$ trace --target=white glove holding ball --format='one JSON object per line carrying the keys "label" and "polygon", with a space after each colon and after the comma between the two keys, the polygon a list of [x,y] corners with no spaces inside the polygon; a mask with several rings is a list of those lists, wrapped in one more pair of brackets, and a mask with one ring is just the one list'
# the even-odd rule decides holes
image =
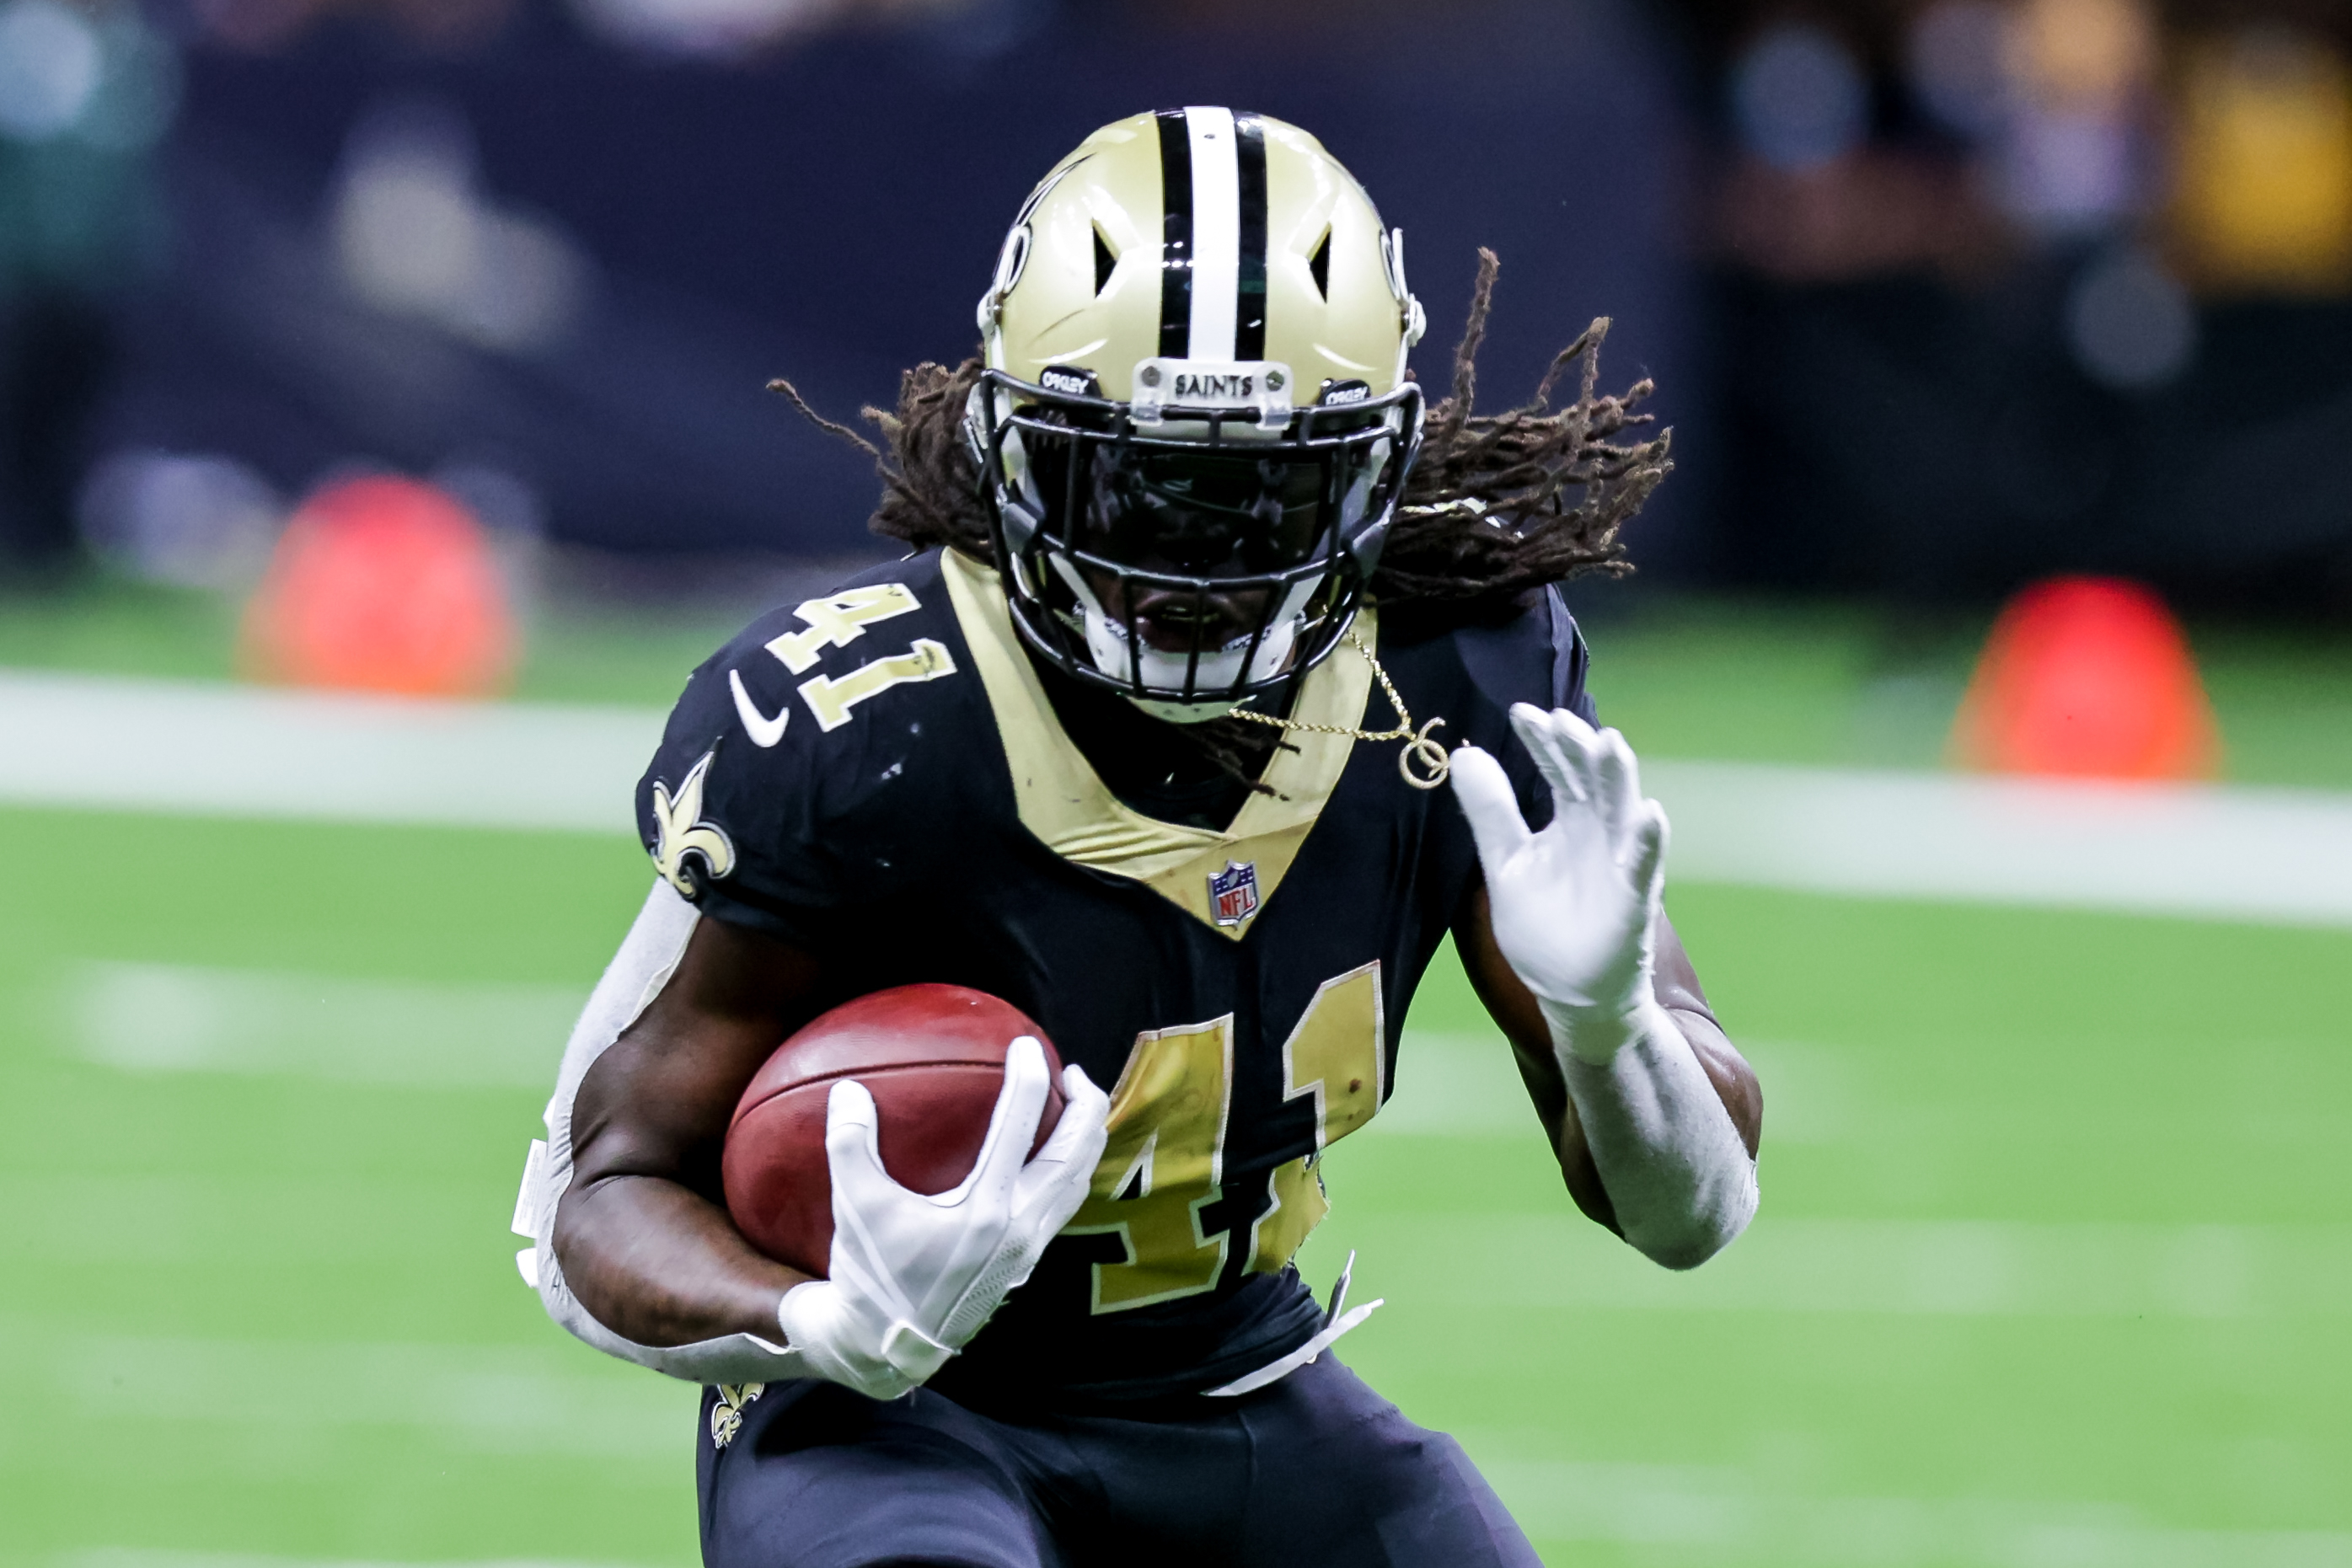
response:
{"label": "white glove holding ball", "polygon": [[954,1188],[935,1196],[915,1193],[890,1177],[879,1156],[877,1108],[869,1092],[853,1079],[837,1082],[828,1093],[826,1141],[835,1228],[826,1279],[802,1283],[785,1293],[777,1315],[789,1345],[800,1351],[811,1373],[879,1399],[892,1399],[922,1384],[973,1337],[1010,1291],[1027,1281],[1045,1248],[1083,1204],[1105,1145],[1108,1099],[1075,1063],[1063,1070],[1065,1109],[1043,1147],[1028,1157],[1048,1094],[1049,1074],[1039,1042],[1026,1036],[1013,1040],[988,1132],[971,1173]]}

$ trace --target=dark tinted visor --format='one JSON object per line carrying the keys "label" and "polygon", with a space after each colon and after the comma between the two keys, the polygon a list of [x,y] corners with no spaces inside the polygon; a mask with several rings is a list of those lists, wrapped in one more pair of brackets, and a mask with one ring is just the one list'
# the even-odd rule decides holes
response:
{"label": "dark tinted visor", "polygon": [[1113,445],[1094,449],[1075,544],[1088,554],[1143,570],[1215,578],[1268,574],[1305,564],[1326,554],[1333,516],[1325,504],[1331,492],[1331,460],[1323,457],[1254,456],[1245,453],[1191,454]]}
{"label": "dark tinted visor", "polygon": [[1319,570],[1354,544],[1369,519],[1387,517],[1419,426],[1419,390],[1409,383],[1391,397],[1370,403],[1295,409],[1276,433],[1228,411],[1186,410],[1161,422],[1134,422],[1123,405],[1048,391],[990,373],[1001,422],[989,426],[988,457],[1001,465],[1000,501],[1014,549],[1067,549],[1105,569],[1198,582],[1250,578],[1276,581]]}

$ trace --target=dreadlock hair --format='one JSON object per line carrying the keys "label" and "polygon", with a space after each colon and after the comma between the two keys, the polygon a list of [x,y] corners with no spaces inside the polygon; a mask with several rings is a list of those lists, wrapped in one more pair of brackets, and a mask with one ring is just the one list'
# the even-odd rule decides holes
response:
{"label": "dreadlock hair", "polygon": [[882,434],[887,452],[853,428],[818,414],[789,380],[771,380],[768,389],[785,396],[810,423],[863,450],[874,461],[884,492],[868,525],[873,532],[919,549],[946,546],[993,565],[992,542],[975,465],[963,436],[962,423],[971,392],[980,379],[982,362],[975,357],[951,370],[929,361],[902,372],[896,412],[864,405],[860,416]]}
{"label": "dreadlock hair", "polygon": [[[1612,439],[1654,422],[1634,409],[1655,391],[1646,378],[1618,396],[1598,395],[1599,353],[1612,323],[1600,318],[1554,358],[1529,402],[1497,414],[1475,413],[1475,358],[1486,333],[1500,263],[1483,247],[1468,321],[1454,359],[1450,393],[1428,413],[1420,460],[1409,476],[1369,592],[1386,607],[1415,602],[1496,611],[1517,602],[1528,591],[1588,572],[1630,573],[1620,532],[1671,469],[1669,431],[1633,444]],[[961,422],[982,364],[974,358],[952,369],[928,361],[903,373],[895,412],[866,406],[861,416],[882,434],[883,446],[816,413],[786,380],[769,382],[814,423],[863,449],[875,462],[884,493],[869,524],[875,532],[919,549],[945,546],[992,563],[989,518]],[[1555,410],[1550,399],[1570,367],[1581,365],[1577,400]]]}
{"label": "dreadlock hair", "polygon": [[[1654,421],[1633,409],[1655,391],[1646,378],[1618,396],[1598,395],[1599,353],[1612,322],[1599,318],[1555,357],[1528,402],[1492,415],[1475,413],[1475,358],[1485,334],[1500,264],[1493,251],[1482,248],[1468,323],[1454,355],[1451,392],[1426,417],[1423,452],[1407,482],[1370,590],[1384,606],[1409,603],[1488,612],[1516,604],[1531,590],[1589,572],[1630,573],[1620,531],[1671,470],[1671,431],[1632,444],[1612,439]],[[1567,371],[1581,363],[1576,401],[1554,410],[1550,399]]]}
{"label": "dreadlock hair", "polygon": [[[1408,478],[1368,593],[1388,612],[1409,607],[1413,624],[1430,627],[1486,620],[1511,612],[1536,589],[1589,572],[1630,573],[1620,531],[1672,469],[1669,431],[1638,442],[1615,439],[1654,422],[1634,409],[1655,390],[1646,378],[1617,396],[1598,395],[1599,351],[1612,323],[1600,318],[1554,358],[1528,402],[1496,414],[1475,413],[1475,358],[1486,333],[1500,262],[1482,246],[1468,321],[1454,355],[1450,393],[1427,413],[1420,458]],[[819,415],[787,380],[769,382],[813,423],[864,450],[874,461],[884,492],[868,525],[877,534],[919,549],[946,546],[993,565],[990,521],[961,421],[982,366],[973,358],[952,369],[928,361],[903,373],[896,409],[863,408],[861,417],[883,437],[879,447],[851,427]],[[1222,719],[1176,727],[1224,771],[1254,784],[1279,735],[1269,728]],[[1551,398],[1571,366],[1581,366],[1576,400],[1555,410]]]}

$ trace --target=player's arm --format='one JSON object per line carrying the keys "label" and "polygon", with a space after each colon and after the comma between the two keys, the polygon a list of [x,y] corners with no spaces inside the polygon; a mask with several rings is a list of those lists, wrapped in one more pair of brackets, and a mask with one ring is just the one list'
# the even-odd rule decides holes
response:
{"label": "player's arm", "polygon": [[[550,1233],[561,1285],[590,1322],[560,1318],[601,1348],[696,1381],[819,1375],[878,1398],[892,1398],[928,1379],[978,1331],[1007,1292],[1025,1281],[1045,1246],[1083,1200],[1104,1143],[1108,1098],[1073,1064],[1063,1072],[1064,1113],[1043,1146],[1029,1154],[1051,1085],[1042,1049],[1034,1040],[1013,1040],[992,1123],[970,1176],[950,1192],[930,1197],[901,1187],[881,1166],[876,1104],[862,1084],[845,1079],[830,1090],[826,1145],[835,1228],[826,1278],[815,1281],[751,1250],[724,1211],[720,1169],[726,1131],[742,1091],[780,1040],[822,1006],[820,960],[795,946],[713,917],[698,920],[651,1000],[583,1073],[571,1106],[570,1173]],[[714,1378],[715,1366],[757,1368]],[[667,893],[658,888],[640,931]]]}
{"label": "player's arm", "polygon": [[736,1333],[779,1338],[778,1308],[784,1293],[808,1277],[751,1250],[724,1212],[719,1164],[726,1130],[742,1091],[776,1045],[819,1010],[820,968],[814,957],[785,942],[716,918],[698,921],[675,973],[642,1014],[596,1061],[582,1081],[572,1111],[573,1176],[557,1208],[553,1243],[565,1277],[579,1301],[603,1324],[631,1342],[656,1347],[678,1346]]}
{"label": "player's arm", "polygon": [[[1472,891],[1465,915],[1455,925],[1456,945],[1475,989],[1513,1048],[1518,1070],[1555,1151],[1569,1191],[1585,1215],[1622,1235],[1622,1227],[1569,1088],[1567,1076],[1537,998],[1518,978],[1495,944],[1488,893],[1482,883]],[[1688,1045],[1752,1160],[1760,1147],[1763,1101],[1758,1078],[1713,1015],[1679,936],[1662,911],[1655,921],[1654,995]]]}
{"label": "player's arm", "polygon": [[1695,972],[1661,906],[1667,824],[1662,809],[1641,796],[1633,755],[1615,730],[1595,730],[1572,713],[1516,706],[1511,724],[1553,791],[1553,819],[1540,833],[1528,831],[1501,765],[1474,747],[1455,753],[1454,785],[1476,841],[1485,880],[1457,923],[1457,943],[1482,999],[1509,1037],[1579,1206],[1660,1263],[1692,1268],[1728,1244],[1753,1217],[1761,1117],[1761,1089],[1707,1009]]}

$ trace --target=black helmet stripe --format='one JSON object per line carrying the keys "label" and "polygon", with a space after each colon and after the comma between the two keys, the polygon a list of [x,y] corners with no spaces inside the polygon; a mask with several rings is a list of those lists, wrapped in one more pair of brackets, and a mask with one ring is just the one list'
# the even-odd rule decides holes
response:
{"label": "black helmet stripe", "polygon": [[1163,223],[1161,301],[1159,354],[1161,358],[1189,358],[1192,275],[1193,207],[1191,152],[1185,110],[1160,110],[1157,116],[1162,180]]}
{"label": "black helmet stripe", "polygon": [[1255,114],[1236,115],[1238,172],[1239,241],[1234,359],[1257,361],[1265,357],[1267,292],[1267,246],[1268,209],[1265,135],[1263,120]]}
{"label": "black helmet stripe", "polygon": [[1215,361],[1263,359],[1265,331],[1267,200],[1264,121],[1220,108],[1195,107],[1157,114],[1164,206],[1160,356]]}

